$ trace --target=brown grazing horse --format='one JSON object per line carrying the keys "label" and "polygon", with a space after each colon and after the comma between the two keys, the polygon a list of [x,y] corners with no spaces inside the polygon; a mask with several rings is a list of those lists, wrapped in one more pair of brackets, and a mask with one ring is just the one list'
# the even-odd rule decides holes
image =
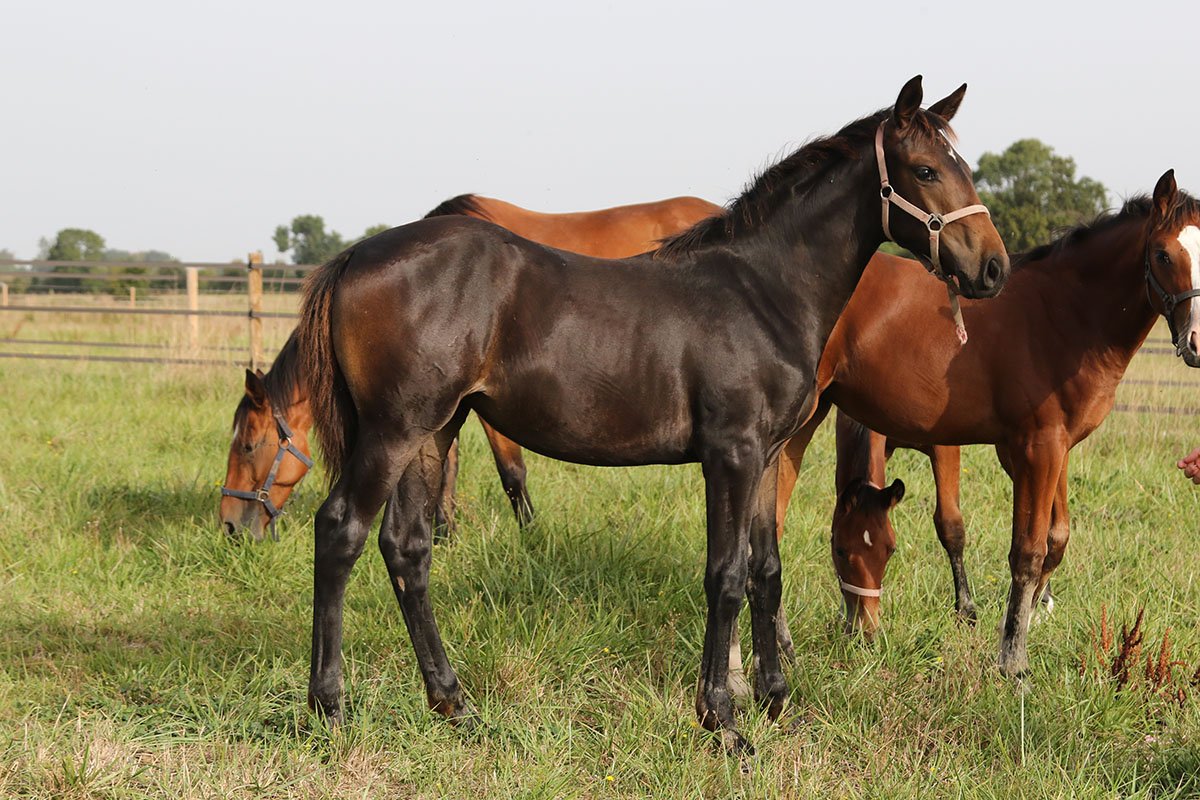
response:
{"label": "brown grazing horse", "polygon": [[[257,541],[268,527],[275,534],[275,521],[296,484],[303,478],[312,462],[307,435],[313,423],[293,335],[288,338],[267,374],[246,370],[244,395],[234,413],[233,433],[219,513],[224,530],[232,536],[247,530]],[[470,194],[453,198],[437,206],[426,217],[462,215],[488,220],[531,240],[559,249],[606,258],[623,258],[656,249],[660,240],[685,230],[700,220],[721,213],[721,207],[696,197],[682,197],[587,212],[557,214],[530,211],[504,201]],[[521,525],[532,519],[533,509],[526,485],[526,469],[520,448],[481,419],[503,486]],[[434,525],[444,530],[453,520],[453,502],[457,465],[457,441],[445,461],[446,475]]]}
{"label": "brown grazing horse", "polygon": [[[931,456],[938,485],[937,533],[950,558],[959,614],[973,619],[974,610],[961,557],[965,535],[958,504],[959,444],[991,443],[1013,482],[1014,498],[1010,563],[1012,578],[998,661],[1004,675],[1018,675],[1028,670],[1026,637],[1032,606],[1063,557],[1068,538],[1067,469],[1069,451],[1099,426],[1113,406],[1116,389],[1128,365],[1161,314],[1166,317],[1174,340],[1189,367],[1200,365],[1200,202],[1177,189],[1172,171],[1160,178],[1151,198],[1133,198],[1117,211],[1013,260],[1018,264],[1002,297],[987,303],[963,302],[962,311],[971,339],[963,346],[956,340],[946,299],[912,260],[876,255],[828,342],[818,373],[822,416],[832,402],[852,418],[838,417],[839,485],[858,475],[882,484],[885,452],[883,436],[873,436],[853,419],[888,436],[888,442],[923,450]],[[862,554],[862,530],[854,526],[835,529],[834,565],[843,582],[878,590],[887,553]],[[780,520],[806,446],[819,419],[814,417],[803,434],[788,444],[781,463]],[[844,596],[848,607],[860,609],[857,622],[869,631],[878,623],[852,593]],[[878,550],[886,538],[872,533],[870,546]]]}
{"label": "brown grazing horse", "polygon": [[945,130],[966,86],[923,112],[919,76],[902,88],[895,106],[850,124],[834,136],[813,141],[762,174],[722,215],[702,222],[652,253],[624,260],[604,260],[541,246],[485,221],[464,217],[429,218],[361,241],[315,272],[308,281],[297,332],[313,415],[334,485],[315,518],[313,643],[309,693],[311,705],[336,723],[342,716],[342,620],[345,585],[378,511],[387,503],[378,542],[418,660],[430,706],[454,721],[470,722],[474,716],[444,650],[428,594],[432,517],[442,482],[442,464],[465,417],[472,410],[505,435],[551,458],[598,466],[701,462],[706,486],[708,555],[704,581],[708,612],[696,709],[700,720],[731,752],[751,749],[737,731],[726,681],[730,638],[744,596],[749,595],[756,667],[755,696],[774,720],[788,697],[774,632],[781,591],[775,524],[777,456],[784,442],[800,430],[816,406],[815,379],[821,351],[872,253],[889,234],[909,250],[924,253],[969,296],[994,296],[1008,277],[1006,253]]}

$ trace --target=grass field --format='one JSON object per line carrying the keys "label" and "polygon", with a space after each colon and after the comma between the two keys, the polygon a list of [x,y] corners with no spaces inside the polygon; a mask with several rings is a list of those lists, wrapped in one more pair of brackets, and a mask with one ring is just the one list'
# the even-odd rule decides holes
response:
{"label": "grass field", "polygon": [[[380,558],[372,544],[356,568],[347,593],[345,644],[348,724],[331,734],[305,710],[311,610],[311,515],[321,498],[322,475],[312,475],[294,500],[277,544],[235,545],[218,532],[216,505],[241,370],[0,362],[0,797],[453,797],[665,797],[1191,797],[1200,795],[1200,689],[1188,684],[1200,660],[1197,566],[1200,490],[1176,475],[1173,460],[1200,441],[1200,426],[1192,414],[1116,414],[1072,456],[1073,539],[1055,580],[1058,608],[1029,635],[1033,673],[1024,684],[1002,680],[994,667],[1000,609],[1006,591],[1010,490],[989,448],[965,452],[964,508],[971,537],[967,558],[982,618],[974,629],[952,620],[950,571],[931,527],[932,486],[923,456],[899,453],[892,469],[910,488],[894,517],[900,540],[884,593],[885,635],[871,647],[841,635],[827,540],[834,463],[828,425],[810,451],[782,544],[785,601],[800,655],[786,671],[793,692],[782,726],[751,710],[740,718],[758,753],[745,775],[695,727],[692,708],[702,635],[703,489],[698,467],[591,469],[528,457],[538,523],[521,533],[511,518],[477,425],[465,429],[458,538],[435,552],[431,593],[452,660],[485,725],[467,736],[427,712],[415,660]],[[1142,676],[1120,691],[1098,668],[1079,675],[1102,611],[1124,622],[1145,607],[1146,652],[1155,652],[1168,626],[1183,702],[1146,691]],[[1195,387],[1130,385],[1121,401],[1200,409]],[[1129,373],[1140,380],[1200,381],[1176,360],[1147,354]]]}

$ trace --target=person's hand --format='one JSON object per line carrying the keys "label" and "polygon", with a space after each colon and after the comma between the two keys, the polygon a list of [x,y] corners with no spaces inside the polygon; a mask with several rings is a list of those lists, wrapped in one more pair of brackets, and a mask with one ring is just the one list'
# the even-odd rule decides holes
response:
{"label": "person's hand", "polygon": [[1190,479],[1194,484],[1200,485],[1200,446],[1177,462],[1177,467],[1183,471],[1186,477]]}

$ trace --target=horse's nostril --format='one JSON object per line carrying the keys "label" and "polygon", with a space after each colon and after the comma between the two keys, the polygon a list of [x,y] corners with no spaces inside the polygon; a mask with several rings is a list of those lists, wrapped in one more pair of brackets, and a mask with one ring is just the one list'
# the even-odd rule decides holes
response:
{"label": "horse's nostril", "polygon": [[229,536],[234,536],[236,532],[235,524],[229,521],[225,521],[223,525],[225,529],[225,533]]}
{"label": "horse's nostril", "polygon": [[998,258],[993,255],[988,261],[985,267],[984,274],[984,283],[987,288],[991,288],[999,281],[1002,271],[1002,267]]}

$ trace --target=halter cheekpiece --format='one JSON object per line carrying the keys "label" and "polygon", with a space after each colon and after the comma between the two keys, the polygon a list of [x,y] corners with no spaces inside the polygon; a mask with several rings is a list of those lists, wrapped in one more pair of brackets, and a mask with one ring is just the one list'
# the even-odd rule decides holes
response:
{"label": "halter cheekpiece", "polygon": [[269,526],[271,537],[274,541],[279,541],[276,525],[277,518],[283,514],[282,507],[276,507],[269,497],[270,490],[274,486],[280,466],[286,454],[290,453],[308,468],[313,466],[314,461],[292,444],[293,433],[279,412],[274,409],[273,416],[276,424],[278,436],[278,450],[263,486],[255,491],[246,491],[231,489],[225,486],[221,487],[221,495],[261,503],[269,518]]}
{"label": "halter cheekpiece", "polygon": [[1157,295],[1163,307],[1163,315],[1167,322],[1172,341],[1177,356],[1182,356],[1185,344],[1177,333],[1174,317],[1174,311],[1178,305],[1190,299],[1200,296],[1200,288],[1196,288],[1174,295],[1170,294],[1156,279],[1151,268],[1151,258],[1148,252],[1145,261],[1145,273],[1147,288],[1147,295],[1149,300],[1152,291]]}

